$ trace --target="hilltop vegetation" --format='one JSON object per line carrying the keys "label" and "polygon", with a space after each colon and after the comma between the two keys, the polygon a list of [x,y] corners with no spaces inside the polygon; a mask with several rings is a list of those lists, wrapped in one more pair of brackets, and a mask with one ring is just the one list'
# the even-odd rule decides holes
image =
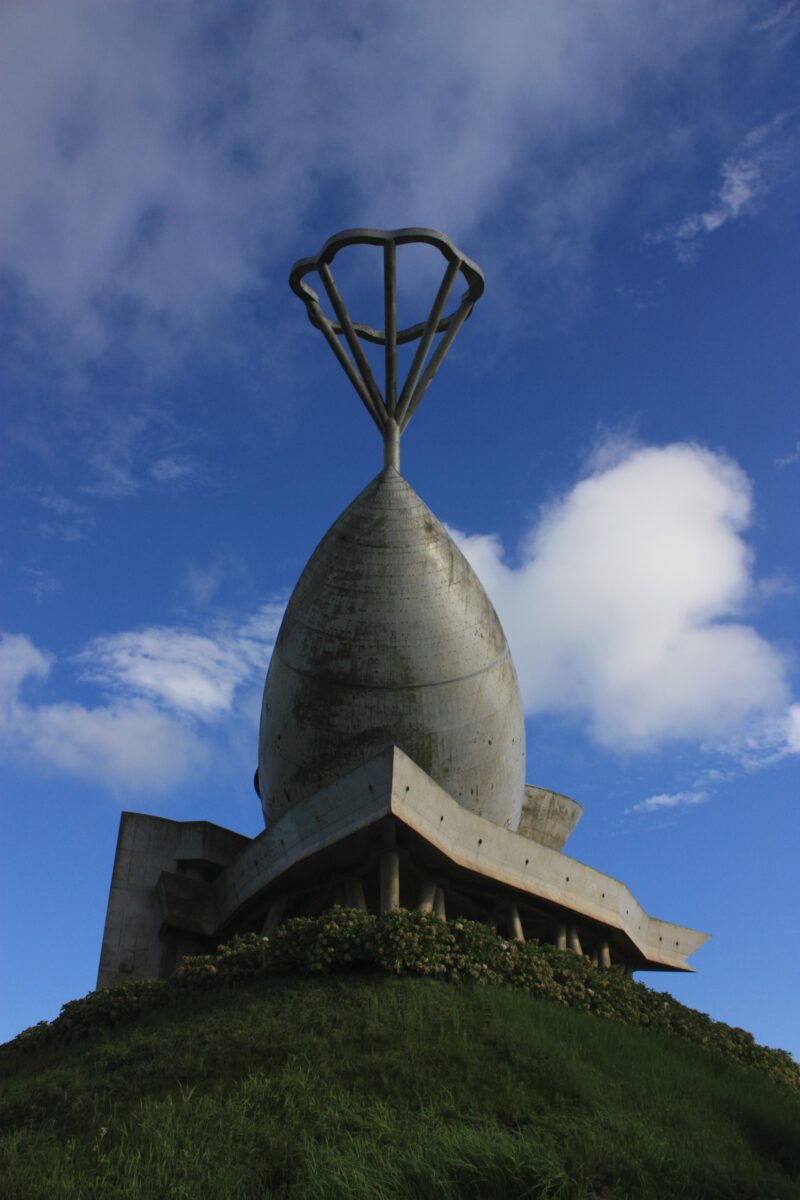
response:
{"label": "hilltop vegetation", "polygon": [[[170,984],[132,984],[65,1005],[63,1018],[9,1044],[0,1057],[0,1173],[6,1197],[232,1198],[281,1197],[447,1200],[526,1197],[565,1200],[641,1200],[666,1197],[778,1200],[800,1197],[800,1094],[780,1072],[754,1069],[683,1037],[624,1024],[612,1010],[617,992],[635,1013],[663,1011],[663,996],[547,947],[512,947],[480,928],[402,913],[380,919],[341,910],[314,921],[290,922],[270,944],[246,937],[214,956],[189,961]],[[539,997],[489,978],[510,956],[519,979],[538,977]],[[546,987],[561,988],[560,1004],[540,997]],[[383,961],[364,964],[367,949]],[[707,1031],[716,1025],[695,1013]]]}

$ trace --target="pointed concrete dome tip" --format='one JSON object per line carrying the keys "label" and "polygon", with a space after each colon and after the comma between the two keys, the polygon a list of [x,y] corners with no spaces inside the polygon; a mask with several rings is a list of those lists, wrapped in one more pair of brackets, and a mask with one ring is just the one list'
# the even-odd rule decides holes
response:
{"label": "pointed concrete dome tip", "polygon": [[287,607],[271,661],[264,692],[259,749],[260,790],[269,823],[390,745],[397,745],[461,805],[507,828],[517,828],[524,791],[524,724],[518,682],[505,635],[480,581],[445,529],[401,475],[390,466],[373,479],[328,531],[303,571]]}

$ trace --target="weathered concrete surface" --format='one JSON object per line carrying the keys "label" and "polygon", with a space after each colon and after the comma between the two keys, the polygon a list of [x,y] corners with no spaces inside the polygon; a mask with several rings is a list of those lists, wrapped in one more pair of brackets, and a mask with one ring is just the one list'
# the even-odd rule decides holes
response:
{"label": "weathered concrete surface", "polygon": [[[133,978],[160,978],[170,973],[175,955],[183,948],[196,949],[195,937],[213,930],[218,922],[210,880],[250,842],[248,838],[207,822],[178,822],[138,813],[122,812],[98,974],[98,989]],[[176,934],[166,944],[159,935],[165,925]]]}
{"label": "weathered concrete surface", "polygon": [[624,884],[561,853],[504,828],[463,808],[401,750],[393,746],[284,814],[273,827],[253,840],[212,884],[218,914],[227,920],[299,863],[392,815],[457,865],[517,892],[547,901],[577,919],[584,918],[625,935],[650,967],[687,971],[687,958],[708,939],[706,934],[649,916]]}
{"label": "weathered concrete surface", "polygon": [[571,834],[583,813],[583,807],[571,798],[556,792],[531,785],[525,785],[522,811],[517,832],[525,837],[538,842],[555,850],[561,850]]}
{"label": "weathered concrete surface", "polygon": [[288,605],[269,668],[262,711],[259,756],[260,792],[270,824],[333,782],[393,744],[401,748],[461,806],[506,828],[517,827],[523,799],[525,753],[523,715],[516,673],[500,622],[478,578],[439,521],[396,470],[390,466],[373,480],[331,527],[306,566]]}

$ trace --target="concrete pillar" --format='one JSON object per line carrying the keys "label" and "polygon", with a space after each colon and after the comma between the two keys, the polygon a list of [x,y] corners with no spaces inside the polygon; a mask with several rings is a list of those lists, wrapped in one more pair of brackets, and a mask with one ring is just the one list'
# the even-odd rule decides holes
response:
{"label": "concrete pillar", "polygon": [[631,962],[626,962],[624,965],[624,972],[625,976],[631,978],[633,975],[635,967]]}
{"label": "concrete pillar", "polygon": [[569,948],[575,955],[582,956],[583,952],[579,936],[576,927],[571,925],[568,929],[567,934]]}
{"label": "concrete pillar", "polygon": [[355,877],[350,877],[345,880],[345,902],[348,907],[364,910],[367,908],[362,880]]}
{"label": "concrete pillar", "polygon": [[341,907],[344,906],[346,902],[345,897],[345,886],[340,882],[335,888],[334,897],[334,904]]}
{"label": "concrete pillar", "polygon": [[599,964],[602,969],[609,970],[612,965],[611,955],[608,941],[604,939],[599,942]]}
{"label": "concrete pillar", "polygon": [[446,919],[446,911],[444,891],[441,887],[437,886],[434,905],[434,910],[435,914],[440,920],[445,921]]}
{"label": "concrete pillar", "polygon": [[599,967],[599,957],[597,948],[595,947],[592,952],[590,956],[590,960],[595,967]]}
{"label": "concrete pillar", "polygon": [[262,929],[262,936],[269,938],[273,937],[281,923],[286,904],[286,897],[277,897],[270,905]]}
{"label": "concrete pillar", "polygon": [[418,904],[418,910],[425,912],[432,912],[434,908],[436,898],[437,886],[433,881],[427,880],[421,886]]}
{"label": "concrete pillar", "polygon": [[567,927],[565,923],[560,923],[556,925],[555,940],[555,945],[560,950],[567,951]]}
{"label": "concrete pillar", "polygon": [[525,937],[517,905],[514,903],[510,903],[508,912],[509,920],[509,935],[516,941],[525,942]]}
{"label": "concrete pillar", "polygon": [[399,856],[396,851],[386,851],[381,855],[380,864],[380,908],[381,914],[400,907]]}

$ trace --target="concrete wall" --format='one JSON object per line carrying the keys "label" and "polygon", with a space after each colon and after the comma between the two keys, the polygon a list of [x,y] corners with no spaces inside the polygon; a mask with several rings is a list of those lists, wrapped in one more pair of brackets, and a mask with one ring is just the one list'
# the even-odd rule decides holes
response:
{"label": "concrete wall", "polygon": [[583,813],[583,807],[567,796],[553,791],[531,785],[525,785],[523,805],[517,832],[523,836],[555,850],[561,850],[571,834]]}
{"label": "concrete wall", "polygon": [[98,973],[98,989],[133,978],[163,978],[170,974],[180,954],[202,948],[202,937],[217,924],[210,881],[247,845],[250,839],[207,822],[178,822],[138,813],[122,812]]}

